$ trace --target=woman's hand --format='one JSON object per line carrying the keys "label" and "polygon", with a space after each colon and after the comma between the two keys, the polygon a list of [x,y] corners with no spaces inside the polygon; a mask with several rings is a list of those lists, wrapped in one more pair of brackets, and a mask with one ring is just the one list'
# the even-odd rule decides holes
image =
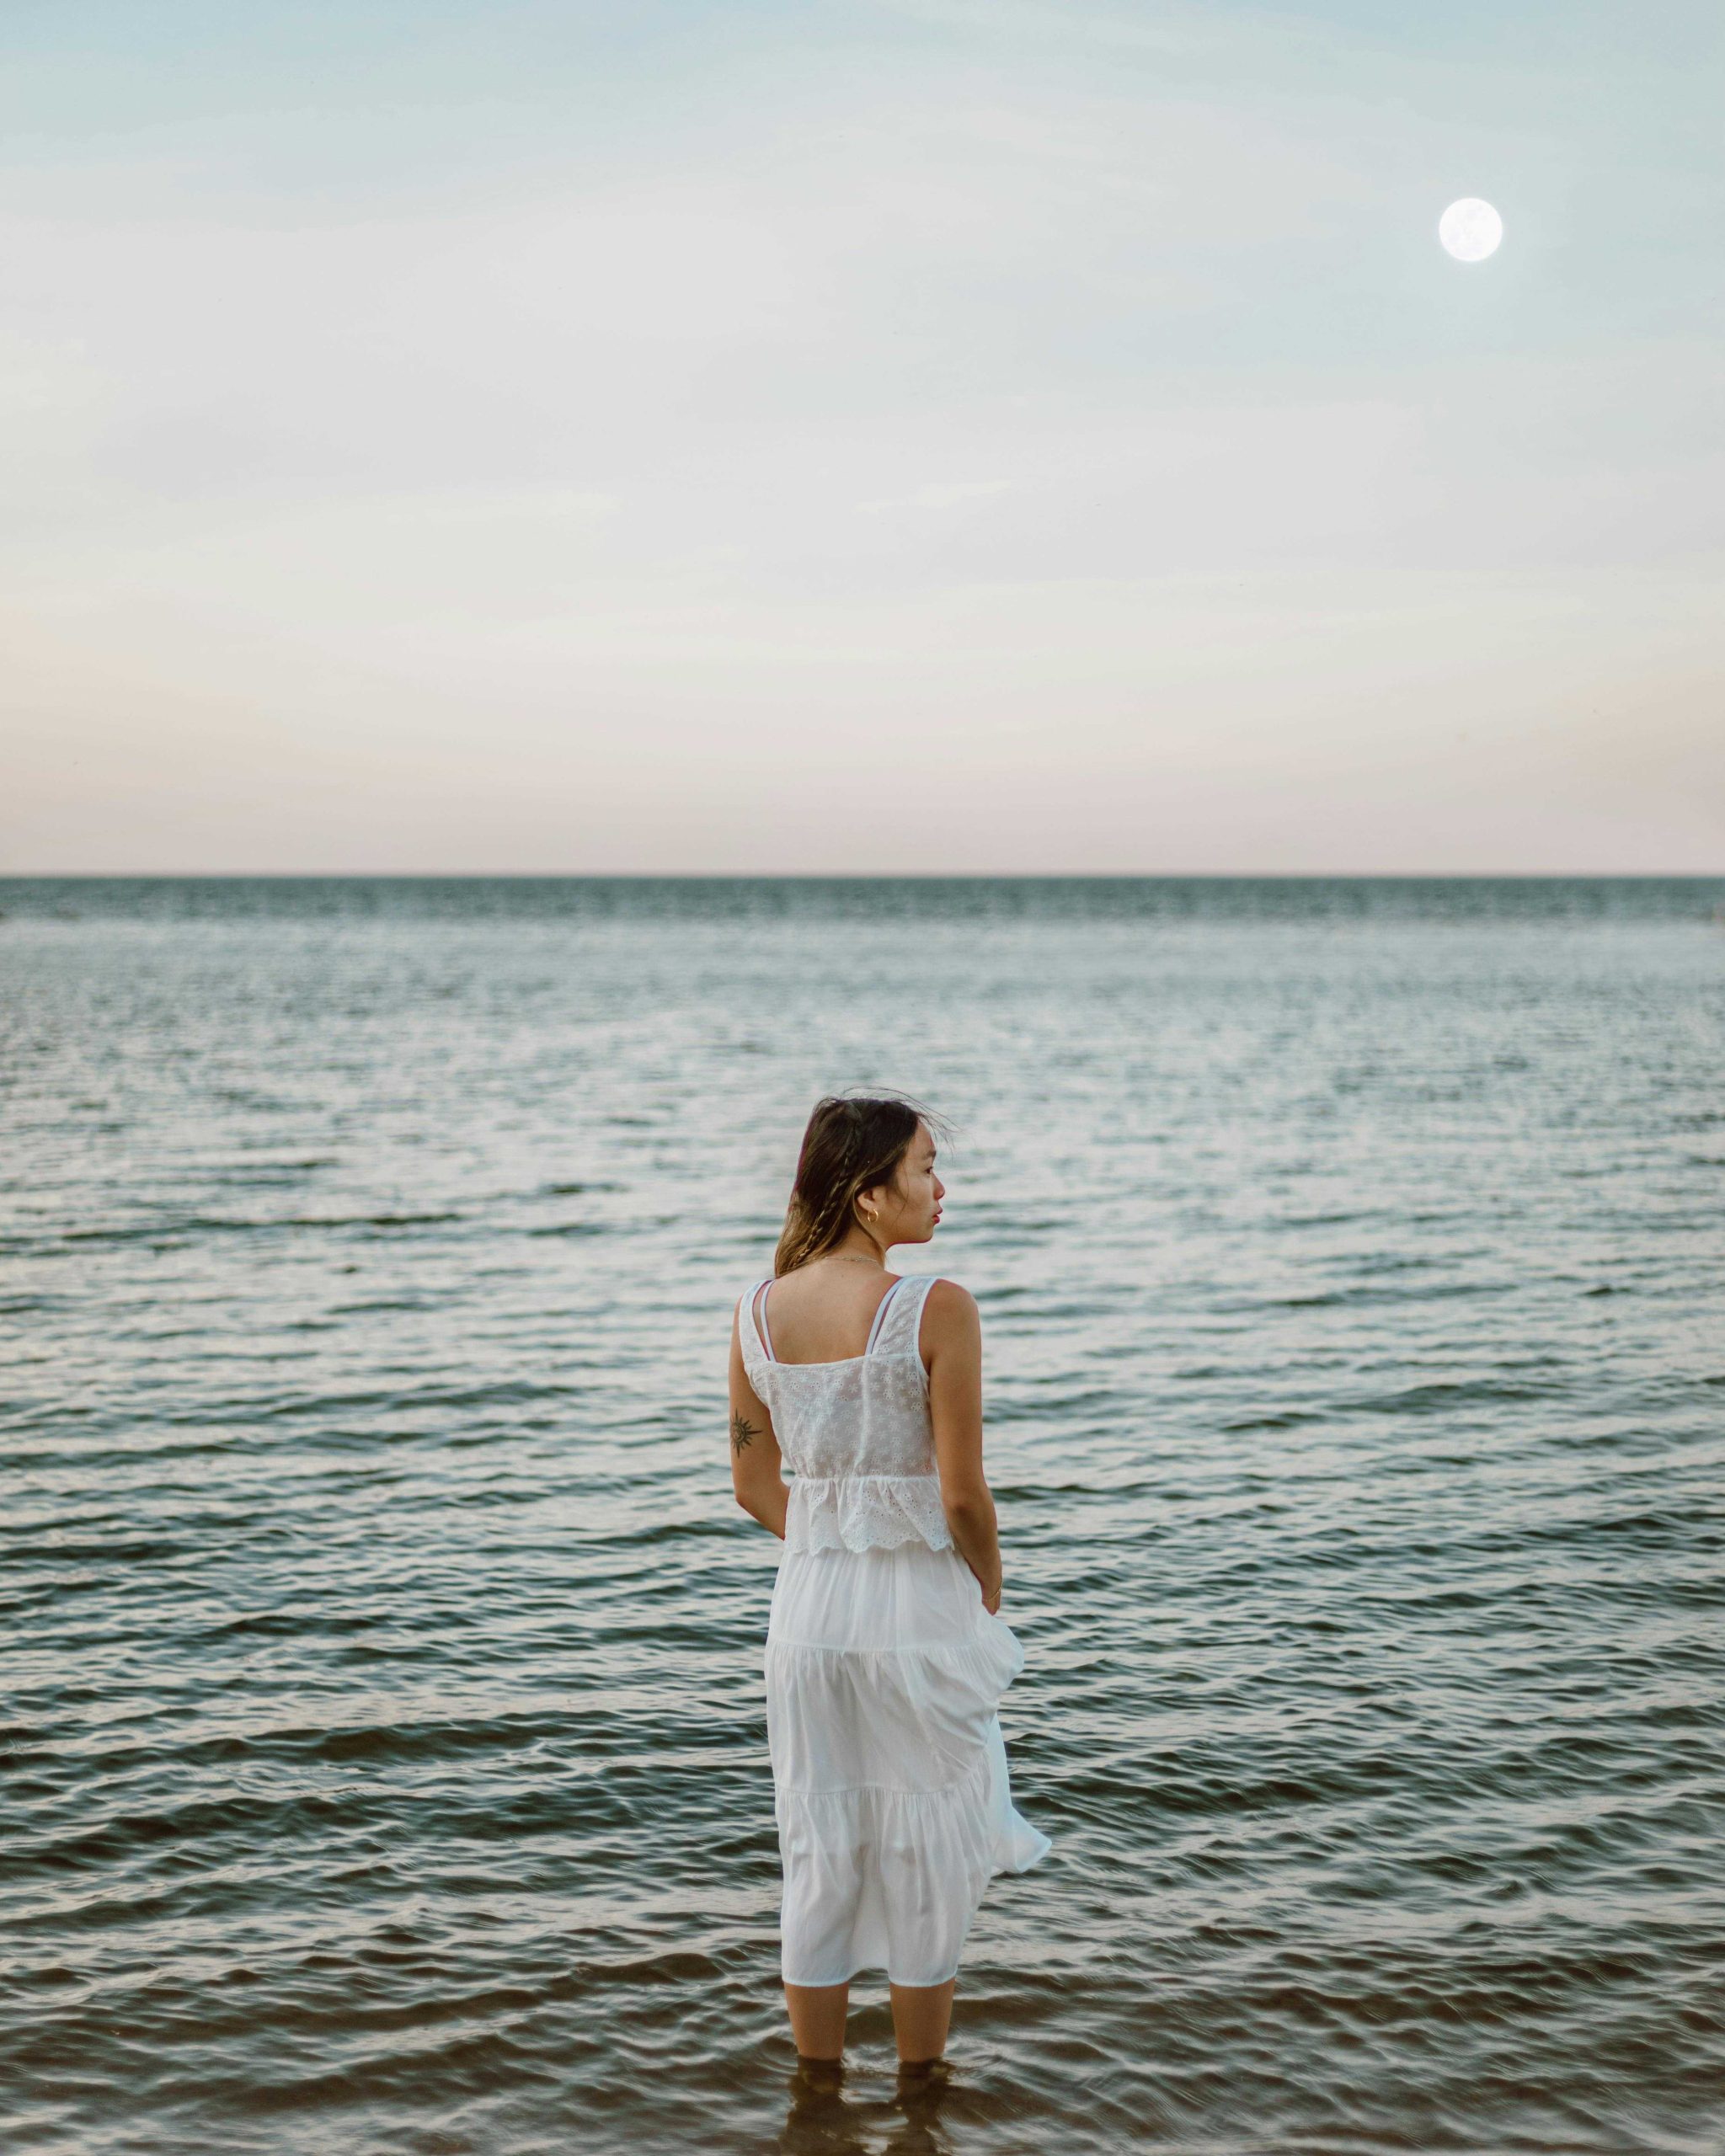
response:
{"label": "woman's hand", "polygon": [[984,1604],[990,1615],[998,1615],[1001,1598],[1001,1587],[996,1584],[991,1595],[985,1589],[983,1595]]}

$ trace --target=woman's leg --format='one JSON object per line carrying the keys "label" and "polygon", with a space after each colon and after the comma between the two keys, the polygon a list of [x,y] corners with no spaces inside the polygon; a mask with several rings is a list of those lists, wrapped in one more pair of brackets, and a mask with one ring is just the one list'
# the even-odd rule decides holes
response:
{"label": "woman's leg", "polygon": [[836,2060],[842,2053],[846,2033],[849,1983],[827,1986],[801,1986],[787,1983],[783,1986],[796,2049],[801,2058]]}
{"label": "woman's leg", "polygon": [[889,1984],[889,1995],[900,2063],[918,2063],[938,2058],[944,2053],[957,1978],[936,1986],[916,1987]]}

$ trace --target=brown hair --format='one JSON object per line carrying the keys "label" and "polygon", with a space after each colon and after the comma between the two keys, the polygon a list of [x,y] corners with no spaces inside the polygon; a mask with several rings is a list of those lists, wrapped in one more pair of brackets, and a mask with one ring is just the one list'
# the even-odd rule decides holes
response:
{"label": "brown hair", "polygon": [[912,1102],[896,1097],[829,1097],[819,1100],[810,1116],[802,1141],[793,1187],[774,1262],[774,1277],[782,1277],[838,1245],[852,1225],[854,1202],[860,1193],[893,1180],[921,1122],[935,1127],[935,1120]]}

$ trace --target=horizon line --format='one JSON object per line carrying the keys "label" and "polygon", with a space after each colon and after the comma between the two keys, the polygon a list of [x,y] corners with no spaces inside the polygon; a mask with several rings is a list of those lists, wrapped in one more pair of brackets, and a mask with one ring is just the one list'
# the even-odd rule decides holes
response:
{"label": "horizon line", "polygon": [[126,881],[314,881],[421,882],[436,881],[766,883],[857,883],[1093,882],[1393,882],[1451,883],[1514,881],[1530,882],[1698,883],[1725,880],[1725,863],[1715,870],[1631,871],[1578,869],[1363,870],[1346,869],[1275,870],[864,870],[854,871],[656,869],[609,870],[125,869],[0,870],[0,884],[26,882]]}

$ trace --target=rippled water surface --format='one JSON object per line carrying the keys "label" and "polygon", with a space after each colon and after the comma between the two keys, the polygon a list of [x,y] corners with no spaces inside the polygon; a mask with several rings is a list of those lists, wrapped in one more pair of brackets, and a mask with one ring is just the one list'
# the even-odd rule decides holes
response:
{"label": "rippled water surface", "polygon": [[[61,2151],[1001,2151],[1718,2150],[1725,2125],[1725,1534],[1722,1530],[1725,884],[761,884],[73,883],[1,884],[6,1865],[1,2038],[10,2148]],[[817,1090],[877,1081],[918,1091],[955,1121],[948,1226],[906,1263],[962,1278],[982,1302],[1009,1617],[1028,1652],[1004,1713],[1020,1806],[1057,1844],[1041,1869],[993,1884],[964,1963],[943,2099],[900,2105],[882,1983],[859,1983],[843,2093],[798,2089],[777,1984],[776,1857],[759,1662],[776,1546],[730,1500],[722,1386],[731,1299],[766,1268],[798,1128]]]}

